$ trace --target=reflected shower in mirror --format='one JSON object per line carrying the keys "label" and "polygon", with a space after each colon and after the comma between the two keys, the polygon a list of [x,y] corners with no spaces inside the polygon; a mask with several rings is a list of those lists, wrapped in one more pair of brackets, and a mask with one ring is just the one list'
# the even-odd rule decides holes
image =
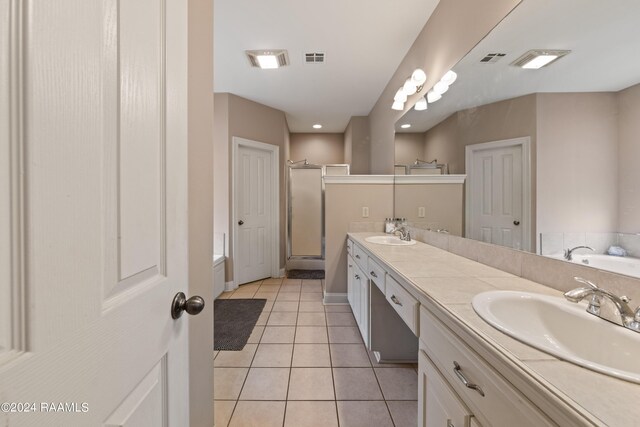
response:
{"label": "reflected shower in mirror", "polygon": [[[410,110],[396,123],[396,173],[406,175],[417,159],[448,166],[449,176],[465,176],[464,202],[460,208],[459,227],[462,236],[640,277],[640,218],[640,166],[640,59],[636,54],[640,49],[640,32],[636,29],[640,18],[640,1],[567,0],[558,2],[525,0],[453,68],[459,78],[445,95],[422,111]],[[428,216],[442,201],[433,197],[425,207],[426,217],[411,224],[434,229],[441,227]],[[410,218],[414,207],[396,190],[395,216]]]}

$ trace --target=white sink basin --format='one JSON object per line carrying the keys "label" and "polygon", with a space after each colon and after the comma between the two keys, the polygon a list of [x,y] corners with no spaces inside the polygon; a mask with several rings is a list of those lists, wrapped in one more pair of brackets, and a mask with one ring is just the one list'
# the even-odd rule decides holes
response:
{"label": "white sink basin", "polygon": [[387,235],[383,236],[374,236],[368,237],[364,240],[371,243],[386,245],[397,246],[416,245],[416,240],[407,241],[401,240],[399,237],[391,235]]}
{"label": "white sink basin", "polygon": [[491,291],[476,295],[472,301],[473,308],[481,318],[497,329],[525,343],[559,358],[601,373],[640,384],[640,364],[637,359],[640,352],[640,334],[609,322],[587,313],[584,305],[571,303],[561,298],[523,292],[505,291]]}

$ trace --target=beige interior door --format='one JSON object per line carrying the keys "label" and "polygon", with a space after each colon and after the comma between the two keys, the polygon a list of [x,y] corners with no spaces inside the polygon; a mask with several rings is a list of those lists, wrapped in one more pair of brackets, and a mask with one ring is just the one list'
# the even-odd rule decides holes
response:
{"label": "beige interior door", "polygon": [[0,181],[0,235],[12,237],[0,239],[0,300],[10,308],[0,312],[0,401],[17,403],[7,411],[0,412],[0,424],[13,426],[188,426],[189,410],[187,331],[189,315],[173,321],[169,306],[176,292],[187,290],[186,55],[187,51],[186,0],[31,1],[0,0],[2,109]]}
{"label": "beige interior door", "polygon": [[234,239],[235,253],[234,262],[236,266],[236,282],[239,285],[272,276],[272,257],[279,256],[273,249],[274,231],[272,221],[273,216],[272,207],[273,190],[272,179],[272,158],[275,154],[271,151],[240,143],[238,147],[235,162],[235,189],[234,193],[235,213]]}
{"label": "beige interior door", "polygon": [[488,148],[474,151],[470,160],[473,166],[468,179],[471,204],[470,208],[471,216],[470,220],[471,232],[467,237],[486,242],[523,250],[523,146],[517,145],[504,147]]}

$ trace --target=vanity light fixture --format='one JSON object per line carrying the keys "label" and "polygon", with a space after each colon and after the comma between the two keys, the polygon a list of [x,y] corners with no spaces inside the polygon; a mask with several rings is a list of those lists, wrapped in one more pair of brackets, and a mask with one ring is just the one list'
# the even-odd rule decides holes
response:
{"label": "vanity light fixture", "polygon": [[546,66],[567,55],[572,51],[568,50],[530,50],[514,61],[511,65],[520,67],[524,69],[539,69]]}
{"label": "vanity light fixture", "polygon": [[407,99],[407,95],[404,91],[402,87],[396,92],[396,93],[394,97],[394,101],[405,103]]}
{"label": "vanity light fixture", "polygon": [[456,81],[457,77],[457,73],[451,70],[450,70],[442,77],[441,81],[445,83],[445,84],[449,86],[453,84]]}
{"label": "vanity light fixture", "polygon": [[411,127],[411,124],[410,124],[406,123],[408,124],[403,124],[400,126],[402,129],[406,129]]}
{"label": "vanity light fixture", "polygon": [[315,129],[321,129],[322,127],[322,125],[320,124],[314,124],[312,127]]}
{"label": "vanity light fixture", "polygon": [[427,79],[427,76],[423,69],[418,68],[414,70],[411,76],[405,80],[405,82],[401,88],[396,92],[392,106],[392,110],[403,110],[407,97],[421,91]]}
{"label": "vanity light fixture", "polygon": [[405,82],[403,87],[403,91],[407,96],[415,94],[417,91],[417,87],[411,78],[407,78]]}
{"label": "vanity light fixture", "polygon": [[278,50],[249,50],[245,51],[251,65],[253,67],[264,69],[276,69],[290,64],[289,63],[288,54],[286,50],[280,49]]}
{"label": "vanity light fixture", "polygon": [[440,81],[434,85],[433,90],[436,93],[440,95],[441,95],[447,92],[449,88],[449,86],[445,83],[442,81]]}
{"label": "vanity light fixture", "polygon": [[422,111],[427,110],[428,106],[427,99],[426,101],[425,97],[421,97],[416,103],[413,108],[417,111]]}
{"label": "vanity light fixture", "polygon": [[404,110],[404,102],[394,101],[392,105],[392,109],[395,110],[400,111]]}
{"label": "vanity light fixture", "polygon": [[428,103],[433,103],[437,101],[442,98],[441,94],[438,93],[432,90],[430,90],[427,94],[427,99]]}

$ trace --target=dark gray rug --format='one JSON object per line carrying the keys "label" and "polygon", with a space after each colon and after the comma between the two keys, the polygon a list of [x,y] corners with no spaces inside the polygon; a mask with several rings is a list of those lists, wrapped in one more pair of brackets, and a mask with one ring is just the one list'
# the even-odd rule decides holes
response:
{"label": "dark gray rug", "polygon": [[221,300],[219,299],[214,301],[214,350],[239,351],[243,349],[246,344],[261,313],[266,303],[267,299],[229,299]]}
{"label": "dark gray rug", "polygon": [[317,280],[325,278],[325,270],[299,270],[295,269],[287,271],[287,278],[294,279],[312,279]]}

